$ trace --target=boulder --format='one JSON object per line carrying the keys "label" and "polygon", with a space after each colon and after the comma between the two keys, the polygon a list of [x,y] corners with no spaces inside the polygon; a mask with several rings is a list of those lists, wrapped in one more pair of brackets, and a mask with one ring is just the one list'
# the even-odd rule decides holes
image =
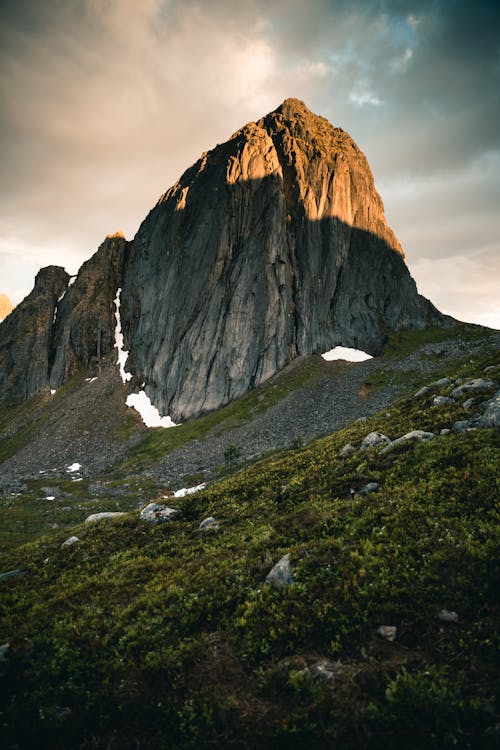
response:
{"label": "boulder", "polygon": [[339,454],[342,458],[348,457],[355,453],[355,449],[353,445],[349,443],[345,445],[344,445]]}
{"label": "boulder", "polygon": [[410,442],[419,441],[426,441],[431,440],[435,437],[434,433],[424,431],[420,430],[414,430],[410,432],[393,441],[384,447],[380,452],[381,455],[389,452],[400,445]]}
{"label": "boulder", "polygon": [[396,639],[397,633],[397,626],[382,625],[377,628],[377,634],[386,640],[392,642]]}
{"label": "boulder", "polygon": [[456,387],[451,393],[452,398],[458,398],[466,394],[475,393],[486,392],[495,388],[498,385],[494,381],[484,378],[476,378]]}
{"label": "boulder", "polygon": [[200,523],[199,527],[199,531],[205,532],[208,531],[217,531],[219,528],[219,522],[213,517],[211,516],[206,518]]}
{"label": "boulder", "polygon": [[359,490],[355,493],[355,496],[364,496],[371,493],[375,492],[379,489],[380,485],[376,482],[370,482],[364,486]]}
{"label": "boulder", "polygon": [[115,520],[119,518],[128,515],[124,512],[101,512],[89,515],[85,520],[85,524],[90,524],[107,520]]}
{"label": "boulder", "polygon": [[362,451],[368,450],[383,445],[389,444],[391,441],[389,437],[380,432],[374,431],[365,436],[360,446],[359,450]]}
{"label": "boulder", "polygon": [[428,386],[424,386],[418,390],[414,395],[415,398],[420,398],[426,396],[430,394],[432,389]]}
{"label": "boulder", "polygon": [[449,397],[441,396],[436,396],[433,400],[433,405],[438,407],[443,406],[450,405],[454,403],[455,403],[454,399]]}
{"label": "boulder", "polygon": [[276,588],[282,589],[291,585],[294,581],[290,564],[290,554],[288,553],[281,558],[273,567],[266,577],[265,582]]}
{"label": "boulder", "polygon": [[500,390],[490,400],[486,402],[486,408],[483,414],[478,421],[478,426],[485,427],[500,427]]}
{"label": "boulder", "polygon": [[165,505],[152,502],[143,508],[140,513],[140,519],[147,522],[155,524],[170,521],[179,513],[178,509],[171,508]]}
{"label": "boulder", "polygon": [[72,536],[67,539],[61,544],[61,548],[72,546],[75,544],[80,542],[80,539],[76,536]]}

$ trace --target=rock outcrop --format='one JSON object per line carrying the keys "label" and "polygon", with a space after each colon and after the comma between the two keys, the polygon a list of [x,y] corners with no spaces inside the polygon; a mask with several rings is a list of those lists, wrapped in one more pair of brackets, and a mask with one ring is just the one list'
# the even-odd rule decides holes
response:
{"label": "rock outcrop", "polygon": [[56,389],[80,369],[92,375],[97,374],[101,362],[114,347],[115,313],[114,298],[122,276],[127,241],[120,235],[109,235],[92,258],[83,264],[76,278],[72,279],[63,268],[52,266],[42,269],[36,277],[34,289],[13,311],[0,326],[0,403],[13,405],[50,389]]}
{"label": "rock outcrop", "polygon": [[94,376],[115,345],[115,297],[121,286],[121,325],[129,355],[126,367],[132,376],[131,389],[143,388],[160,413],[178,422],[220,407],[271,377],[296,357],[325,351],[337,345],[360,348],[375,356],[383,351],[389,330],[420,328],[445,320],[418,292],[405,264],[403,251],[386,221],[367,161],[348,134],[310,112],[303,103],[291,98],[261,120],[247,124],[227,142],[206,153],[160,199],[141,226],[132,244],[119,235],[109,236],[71,284],[64,269],[52,267],[41,271],[33,291],[0,326],[0,403],[14,403],[59,386],[80,369]]}
{"label": "rock outcrop", "polygon": [[52,337],[49,378],[51,387],[55,389],[81,368],[94,375],[98,373],[101,362],[115,345],[115,309],[114,300],[121,280],[127,244],[121,233],[108,236],[91,259],[83,264],[76,278],[59,303]]}
{"label": "rock outcrop", "polygon": [[443,319],[433,306],[419,295],[406,266],[401,247],[385,221],[382,202],[377,193],[367,161],[348,134],[310,112],[302,102],[291,99],[258,122],[246,125],[224,144],[203,155],[160,200],[139,229],[125,270],[122,297],[122,325],[130,354],[127,366],[162,414],[169,414],[176,422],[215,409],[269,378],[294,357],[324,351],[340,344],[379,354],[384,348],[387,330],[423,326]]}
{"label": "rock outcrop", "polygon": [[50,266],[41,270],[36,276],[34,289],[12,312],[0,326],[0,403],[13,404],[25,400],[47,388],[48,378],[50,342],[58,300],[65,291],[70,277],[62,267]]}

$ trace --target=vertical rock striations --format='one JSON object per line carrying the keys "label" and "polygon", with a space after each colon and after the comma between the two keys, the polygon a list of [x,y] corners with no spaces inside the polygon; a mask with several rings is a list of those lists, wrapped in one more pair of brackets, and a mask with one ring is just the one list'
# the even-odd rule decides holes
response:
{"label": "vertical rock striations", "polygon": [[98,372],[102,359],[114,348],[115,312],[114,299],[121,282],[127,243],[122,234],[115,234],[107,237],[93,256],[82,265],[74,282],[68,289],[58,306],[51,344],[50,361],[50,386],[57,389],[69,377],[82,368],[94,375]]}
{"label": "vertical rock striations", "polygon": [[0,404],[17,402],[61,384],[80,369],[94,375],[115,344],[115,296],[121,286],[121,323],[129,356],[126,369],[133,374],[132,385],[143,387],[157,409],[177,422],[217,408],[269,378],[294,357],[325,351],[340,343],[376,354],[384,349],[387,331],[442,322],[444,317],[418,292],[405,264],[403,251],[385,220],[382,202],[376,191],[366,159],[347,133],[310,112],[302,102],[291,98],[261,120],[247,124],[227,142],[204,154],[161,199],[143,222],[132,244],[119,235],[108,236],[94,256],[84,264],[72,285],[63,268],[49,267],[38,274],[34,290],[0,326]]}
{"label": "vertical rock striations", "polygon": [[36,276],[34,289],[11,313],[0,326],[0,403],[14,404],[27,399],[45,389],[48,383],[49,358],[50,342],[58,299],[64,293],[70,277],[63,268],[58,266],[50,266],[41,270]]}
{"label": "vertical rock striations", "polygon": [[121,235],[109,235],[92,258],[83,264],[73,283],[64,268],[52,266],[42,269],[36,277],[34,289],[14,310],[0,326],[0,403],[16,404],[50,388],[55,389],[80,370],[97,375],[101,362],[114,347],[115,309],[113,301],[122,276],[127,243]]}
{"label": "vertical rock striations", "polygon": [[420,296],[404,262],[403,250],[385,220],[382,203],[366,160],[348,134],[310,112],[303,103],[292,99],[256,123],[249,123],[226,143],[203,155],[160,200],[139,229],[125,272],[122,299],[122,322],[130,354],[127,368],[146,384],[146,391],[160,411],[179,421],[218,407],[267,379],[292,357],[325,351],[338,344],[361,348],[375,355],[384,349],[387,328],[423,327],[442,318],[432,305]]}

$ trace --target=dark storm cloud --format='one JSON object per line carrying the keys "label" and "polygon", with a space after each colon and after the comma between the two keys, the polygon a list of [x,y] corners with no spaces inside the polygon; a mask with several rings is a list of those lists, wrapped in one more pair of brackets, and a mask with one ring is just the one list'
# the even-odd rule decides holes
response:
{"label": "dark storm cloud", "polygon": [[[0,189],[0,286],[18,297],[27,290],[38,266],[56,261],[74,270],[108,232],[122,227],[130,237],[154,201],[202,151],[226,139],[235,129],[275,107],[288,95],[303,98],[309,107],[349,131],[368,156],[390,217],[424,290],[432,287],[432,263],[450,257],[459,269],[458,257],[474,264],[473,280],[477,292],[497,261],[499,187],[498,172],[500,101],[499,8],[489,1],[351,2],[324,0],[248,0],[244,2],[183,0],[44,0],[18,0],[0,5],[0,154],[4,177]],[[453,278],[446,300],[459,299],[459,279]]]}

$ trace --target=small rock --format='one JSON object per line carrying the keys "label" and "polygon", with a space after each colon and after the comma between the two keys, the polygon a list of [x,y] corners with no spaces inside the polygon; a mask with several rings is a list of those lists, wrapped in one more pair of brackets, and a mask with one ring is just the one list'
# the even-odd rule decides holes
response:
{"label": "small rock", "polygon": [[490,400],[486,402],[486,408],[483,414],[478,421],[478,425],[482,427],[500,427],[500,390]]}
{"label": "small rock", "polygon": [[71,536],[61,544],[61,548],[63,548],[71,546],[75,544],[76,543],[80,542],[80,539],[76,536]]}
{"label": "small rock", "polygon": [[418,398],[426,396],[431,392],[431,388],[428,386],[424,386],[418,390],[414,395],[415,398]]}
{"label": "small rock", "polygon": [[440,432],[440,435],[443,436],[447,435],[451,433],[451,430],[447,428],[443,428]]}
{"label": "small rock", "polygon": [[489,379],[479,378],[467,382],[457,387],[452,391],[451,396],[456,398],[471,392],[482,392],[490,390],[496,387],[496,383]]}
{"label": "small rock", "polygon": [[458,432],[458,433],[467,431],[469,428],[473,426],[472,422],[468,420],[459,420],[453,424],[452,429],[454,432]]}
{"label": "small rock", "polygon": [[474,398],[470,398],[465,401],[464,402],[462,406],[464,410],[468,410],[472,408],[476,402],[476,399]]}
{"label": "small rock", "polygon": [[150,503],[141,510],[140,515],[141,520],[156,524],[157,523],[169,521],[173,519],[179,512],[177,509],[171,508],[163,504],[159,504],[154,502]]}
{"label": "small rock", "polygon": [[211,516],[206,518],[200,523],[199,528],[200,531],[215,531],[219,529],[219,522],[213,517]]}
{"label": "small rock", "polygon": [[426,441],[431,440],[435,437],[434,433],[422,431],[423,430],[414,430],[393,441],[388,445],[383,448],[380,452],[381,455],[391,451],[398,446],[408,442],[417,441]]}
{"label": "small rock", "polygon": [[88,524],[102,521],[108,519],[116,519],[124,516],[127,514],[124,512],[98,512],[100,513],[91,514],[85,519],[85,523]]}
{"label": "small rock", "polygon": [[493,370],[496,370],[500,365],[491,365],[484,368],[483,372],[489,372]]}
{"label": "small rock", "polygon": [[377,632],[380,636],[389,641],[392,642],[396,639],[397,631],[397,627],[395,626],[382,625],[378,627]]}
{"label": "small rock", "polygon": [[6,663],[8,659],[8,654],[10,650],[10,644],[8,641],[7,643],[1,644],[0,647],[0,663]]}
{"label": "small rock", "polygon": [[18,577],[23,575],[23,571],[17,569],[13,570],[7,571],[3,573],[0,573],[0,581],[5,580],[12,578]]}
{"label": "small rock", "polygon": [[445,622],[457,622],[459,618],[457,613],[453,611],[449,611],[443,608],[438,614],[438,619]]}
{"label": "small rock", "polygon": [[453,384],[453,382],[450,378],[446,377],[444,377],[434,382],[432,385],[436,387],[444,387],[449,386]]}
{"label": "small rock", "polygon": [[372,482],[367,484],[355,493],[355,496],[364,496],[378,490],[380,486],[377,482]]}
{"label": "small rock", "polygon": [[364,451],[383,444],[388,444],[391,442],[390,438],[379,432],[375,431],[368,434],[363,440],[360,446],[360,450]]}
{"label": "small rock", "polygon": [[432,402],[434,406],[443,406],[455,403],[453,398],[448,397],[444,396],[436,396],[433,400],[433,402]]}
{"label": "small rock", "polygon": [[266,577],[265,582],[276,588],[285,588],[292,584],[294,581],[290,565],[290,555],[288,553],[282,557],[271,570]]}
{"label": "small rock", "polygon": [[355,424],[363,423],[367,421],[367,417],[364,416],[360,416],[362,417],[357,418],[354,423]]}
{"label": "small rock", "polygon": [[307,669],[307,671],[313,679],[326,682],[334,680],[340,669],[340,663],[328,659],[324,657],[311,664]]}
{"label": "small rock", "polygon": [[342,457],[348,457],[352,455],[355,451],[354,445],[353,447],[352,444],[348,443],[342,449],[339,454]]}

